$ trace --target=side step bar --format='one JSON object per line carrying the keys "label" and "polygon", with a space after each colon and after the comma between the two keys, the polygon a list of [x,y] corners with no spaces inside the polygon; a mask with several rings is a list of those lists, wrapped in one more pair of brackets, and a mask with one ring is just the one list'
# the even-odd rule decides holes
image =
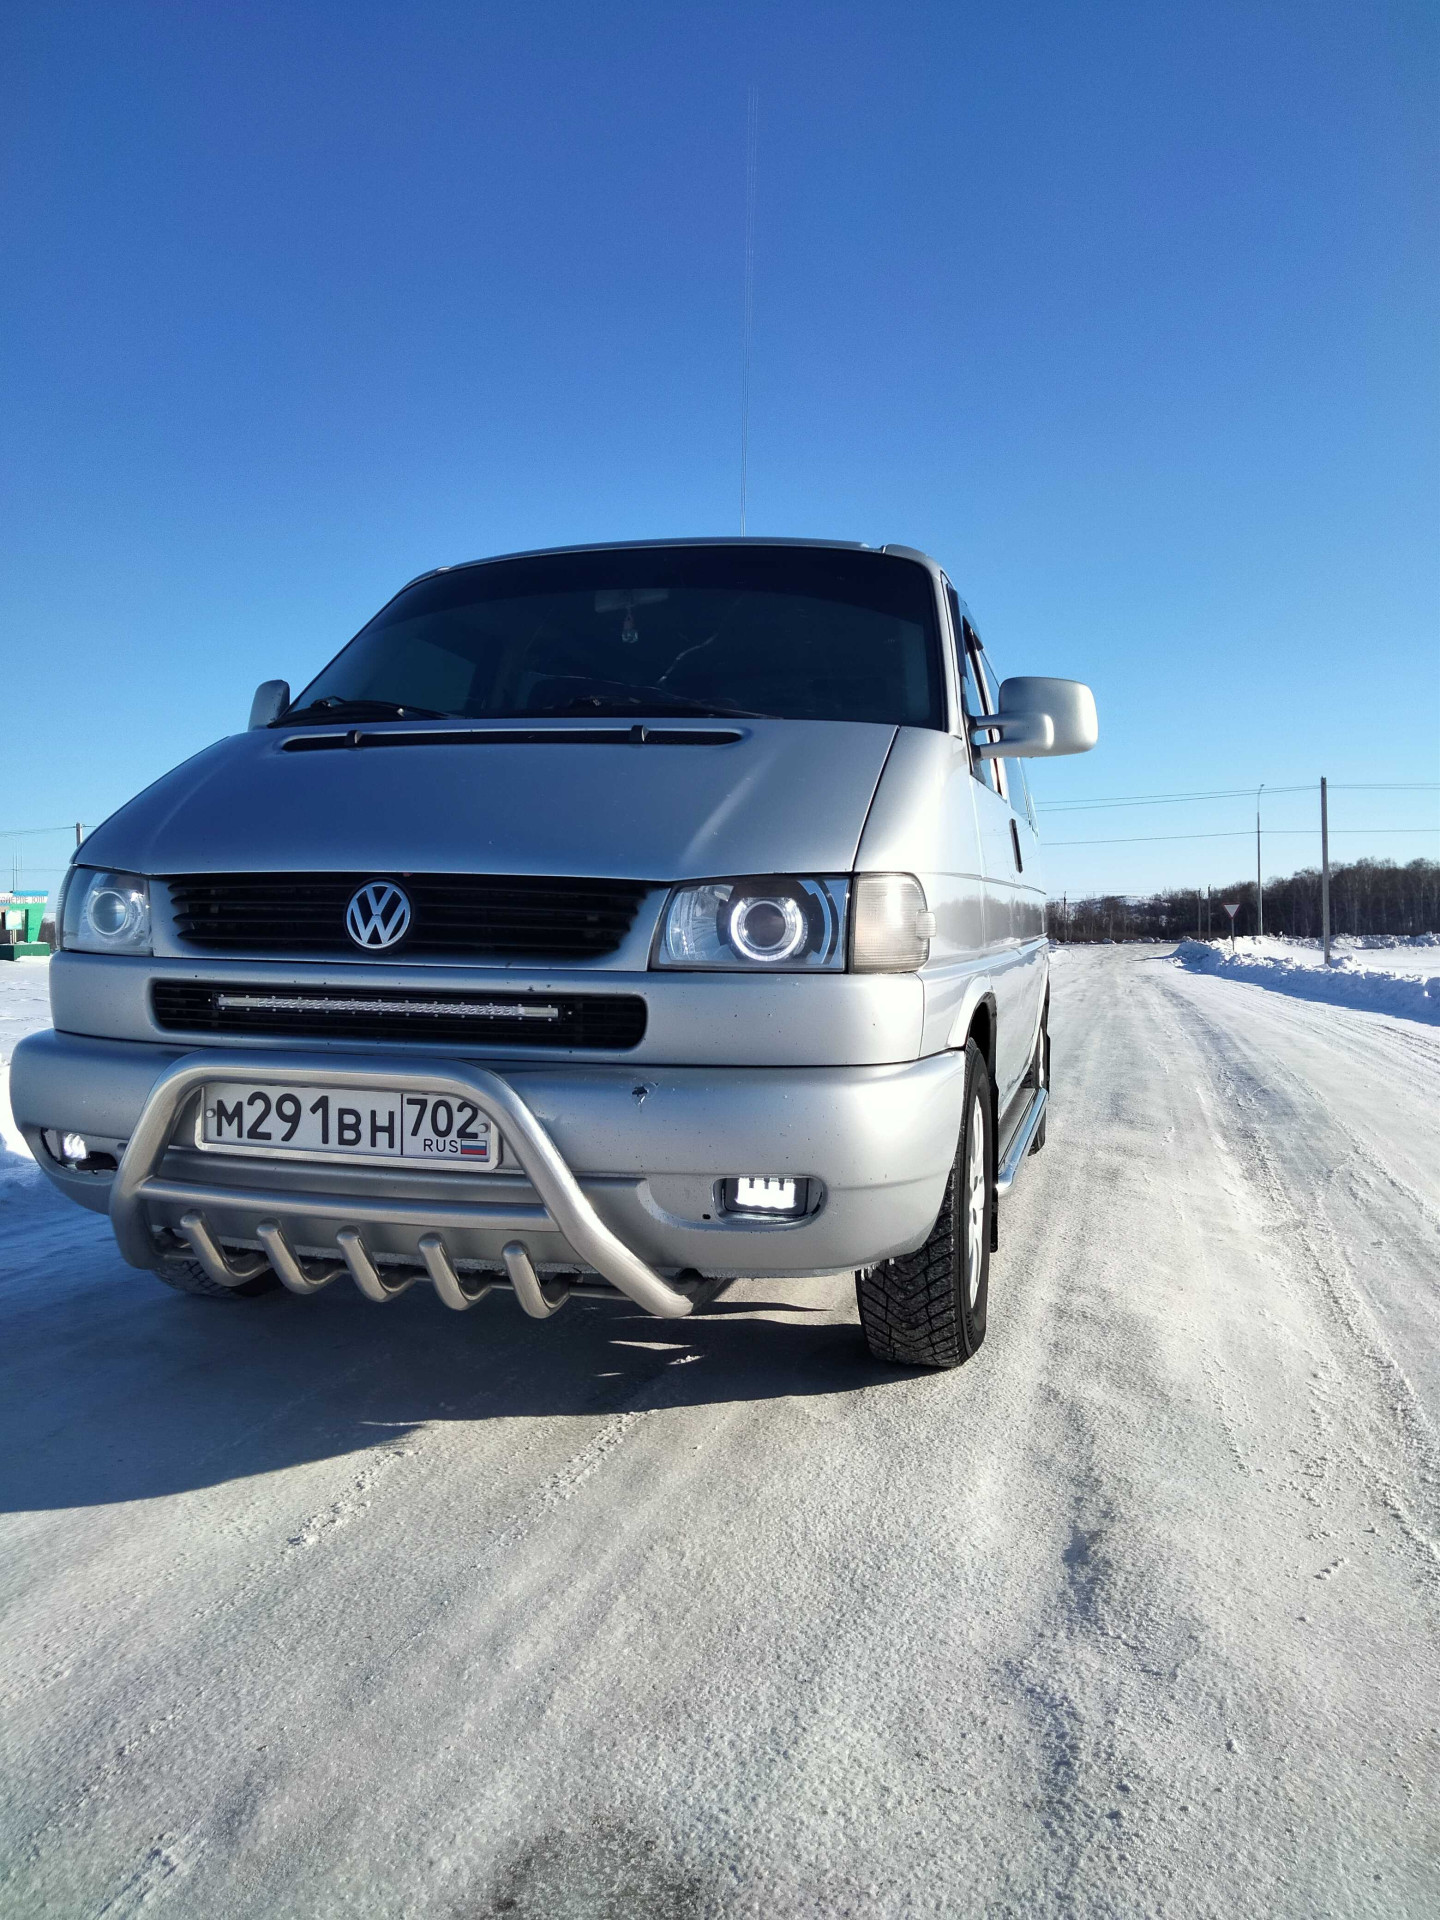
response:
{"label": "side step bar", "polygon": [[1001,1197],[1008,1193],[1013,1185],[1021,1165],[1030,1148],[1048,1103],[1048,1090],[1041,1086],[1035,1092],[1013,1136],[997,1171],[996,1182],[996,1194]]}

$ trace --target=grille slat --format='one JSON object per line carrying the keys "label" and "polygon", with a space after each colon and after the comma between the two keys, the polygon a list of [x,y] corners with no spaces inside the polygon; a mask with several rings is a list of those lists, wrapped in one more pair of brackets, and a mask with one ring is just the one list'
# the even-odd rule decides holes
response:
{"label": "grille slat", "polygon": [[[383,952],[386,959],[423,955],[531,957],[537,961],[603,957],[618,950],[651,886],[638,881],[410,874],[394,877],[410,897],[413,918],[407,938]],[[345,911],[354,892],[377,874],[257,874],[176,875],[167,881],[177,934],[185,944],[211,951],[284,953],[324,951],[353,958],[359,951],[345,933]]]}
{"label": "grille slat", "polygon": [[432,1043],[439,1041],[510,1047],[514,1046],[616,1051],[632,1049],[643,1038],[647,1021],[647,1004],[639,995],[515,995],[478,990],[448,993],[366,988],[270,986],[159,980],[152,984],[152,1006],[156,1023],[165,1031]]}

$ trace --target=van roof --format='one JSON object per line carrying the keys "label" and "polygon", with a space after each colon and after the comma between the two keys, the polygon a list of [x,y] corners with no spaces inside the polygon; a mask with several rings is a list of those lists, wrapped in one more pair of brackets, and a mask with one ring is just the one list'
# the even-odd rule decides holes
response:
{"label": "van roof", "polygon": [[750,536],[698,536],[581,544],[513,552],[428,569],[405,583],[406,587],[441,573],[517,559],[541,558],[579,553],[661,549],[675,547],[703,547],[724,546],[813,548],[876,552],[918,561],[938,570],[938,563],[919,550],[892,542],[875,548],[864,542],[817,539]]}

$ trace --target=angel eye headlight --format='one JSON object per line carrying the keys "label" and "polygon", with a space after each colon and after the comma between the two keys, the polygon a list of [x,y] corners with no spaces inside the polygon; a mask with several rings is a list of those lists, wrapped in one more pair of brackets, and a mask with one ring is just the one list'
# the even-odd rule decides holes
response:
{"label": "angel eye headlight", "polygon": [[63,896],[61,945],[68,950],[148,956],[152,952],[150,903],[147,879],[141,875],[75,867],[67,878]]}
{"label": "angel eye headlight", "polygon": [[794,895],[741,894],[731,899],[726,911],[725,935],[730,945],[741,958],[759,964],[774,965],[794,958],[806,948],[810,931],[808,919]]}
{"label": "angel eye headlight", "polygon": [[848,881],[844,878],[767,876],[709,882],[677,888],[668,902],[657,940],[653,964],[658,967],[721,970],[844,970]]}

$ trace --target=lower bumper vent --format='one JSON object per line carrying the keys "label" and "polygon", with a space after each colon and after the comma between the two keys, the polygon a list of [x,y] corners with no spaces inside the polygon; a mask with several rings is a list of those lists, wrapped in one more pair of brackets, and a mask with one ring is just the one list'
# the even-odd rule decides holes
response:
{"label": "lower bumper vent", "polygon": [[151,989],[155,1022],[166,1031],[412,1042],[448,1042],[612,1051],[634,1048],[644,1036],[647,1017],[646,1001],[636,995],[564,994],[525,995],[401,990],[249,986],[226,983],[156,981]]}

